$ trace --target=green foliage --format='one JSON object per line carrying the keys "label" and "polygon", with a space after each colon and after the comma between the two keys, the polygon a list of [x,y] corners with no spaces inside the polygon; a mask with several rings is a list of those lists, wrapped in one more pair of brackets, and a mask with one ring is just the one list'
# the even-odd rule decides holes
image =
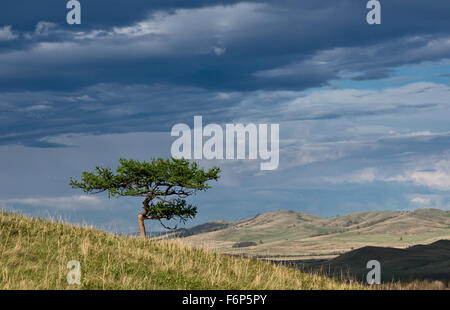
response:
{"label": "green foliage", "polygon": [[109,197],[133,196],[140,197],[145,197],[143,214],[146,219],[165,219],[169,220],[176,217],[183,221],[195,217],[198,208],[187,203],[185,199],[199,191],[204,191],[210,188],[207,181],[218,180],[220,171],[219,167],[214,167],[206,171],[198,167],[197,163],[175,158],[166,159],[158,158],[148,162],[121,158],[115,173],[112,169],[97,166],[93,172],[82,171],[81,181],[70,179],[70,185],[74,188],[78,188],[89,194],[107,192]]}
{"label": "green foliage", "polygon": [[[168,220],[177,217],[181,222],[185,222],[187,219],[194,218],[197,213],[197,207],[186,203],[186,200],[180,199],[178,198],[171,201],[164,202],[160,201],[156,203],[151,203],[146,214],[148,218],[157,219],[164,218]],[[166,228],[168,228],[164,224],[160,223]]]}

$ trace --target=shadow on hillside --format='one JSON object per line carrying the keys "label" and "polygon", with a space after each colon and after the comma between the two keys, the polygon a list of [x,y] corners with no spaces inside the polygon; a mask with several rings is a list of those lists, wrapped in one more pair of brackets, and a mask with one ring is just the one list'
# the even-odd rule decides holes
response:
{"label": "shadow on hillside", "polygon": [[416,280],[438,281],[448,286],[450,279],[450,240],[440,240],[428,245],[417,245],[404,249],[367,246],[359,249],[348,252],[326,262],[315,262],[300,264],[301,268],[307,271],[319,272],[333,278],[337,277],[341,279],[345,278],[352,279],[362,282],[366,282],[366,276],[369,270],[365,265],[371,260],[376,260],[380,262],[381,268],[381,281],[384,283],[390,283],[399,281],[404,282],[412,282]]}
{"label": "shadow on hillside", "polygon": [[278,263],[294,266],[301,269],[306,272],[314,272],[334,278],[341,281],[357,281],[362,283],[366,283],[366,276],[369,271],[366,267],[367,262],[371,260],[376,260],[380,262],[381,268],[381,283],[389,286],[399,282],[404,283],[413,283],[417,286],[425,285],[425,288],[444,288],[450,286],[450,240],[441,240],[428,245],[418,245],[403,249],[368,246],[348,252],[328,261],[283,261]]}

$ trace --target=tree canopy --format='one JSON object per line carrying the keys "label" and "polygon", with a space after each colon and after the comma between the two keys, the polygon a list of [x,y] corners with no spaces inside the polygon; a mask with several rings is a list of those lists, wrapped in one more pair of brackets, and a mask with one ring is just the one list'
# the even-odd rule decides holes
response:
{"label": "tree canopy", "polygon": [[[216,167],[206,170],[199,168],[196,162],[189,162],[188,160],[175,158],[165,159],[160,158],[149,161],[142,161],[121,158],[115,172],[110,168],[105,168],[98,166],[91,172],[83,171],[81,177],[81,181],[70,179],[70,185],[74,188],[78,188],[89,194],[107,192],[109,197],[133,196],[138,197],[144,197],[143,206],[143,212],[139,214],[138,221],[148,219],[159,220],[164,227],[169,228],[162,223],[161,219],[170,220],[176,218],[183,222],[197,214],[197,207],[188,203],[185,199],[199,191],[204,191],[210,188],[208,181],[219,179],[220,168]],[[139,223],[142,234],[141,222]]]}

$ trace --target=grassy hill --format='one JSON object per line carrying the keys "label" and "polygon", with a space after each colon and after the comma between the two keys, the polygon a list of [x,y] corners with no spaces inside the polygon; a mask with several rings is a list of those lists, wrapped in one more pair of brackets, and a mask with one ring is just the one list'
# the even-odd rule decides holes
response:
{"label": "grassy hill", "polygon": [[450,282],[450,240],[441,240],[428,245],[417,245],[406,249],[402,249],[378,247],[364,247],[344,254],[325,263],[317,264],[308,264],[303,267],[307,270],[322,270],[333,276],[339,275],[344,271],[359,280],[364,280],[367,270],[364,262],[374,259],[380,262],[381,268],[381,277],[382,281],[408,281],[415,279],[439,280],[445,283]]}
{"label": "grassy hill", "polygon": [[[234,223],[223,223],[224,227],[218,229],[216,224],[213,231],[202,231],[198,233],[196,227],[189,233],[186,241],[197,246],[213,249],[219,253],[240,254],[247,254],[262,257],[286,259],[330,259],[346,252],[366,246],[374,246],[404,248],[417,244],[428,244],[441,239],[450,239],[450,212],[436,209],[423,209],[409,212],[391,211],[363,212],[329,218],[324,218],[300,212],[282,210],[263,214]],[[241,248],[232,248],[235,243],[244,241],[255,242],[256,246]]]}
{"label": "grassy hill", "polygon": [[[337,289],[362,288],[356,284],[344,284],[310,273],[304,273],[295,269],[250,259],[232,257],[193,248],[175,240],[157,241],[142,240],[135,237],[113,235],[98,230],[37,219],[0,212],[0,289],[178,289]],[[81,285],[67,285],[67,263],[71,260],[78,260],[81,264]]]}

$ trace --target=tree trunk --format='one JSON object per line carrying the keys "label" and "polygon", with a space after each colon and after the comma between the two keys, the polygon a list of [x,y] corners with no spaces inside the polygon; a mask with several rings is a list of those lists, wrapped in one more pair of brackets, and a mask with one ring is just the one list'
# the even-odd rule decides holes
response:
{"label": "tree trunk", "polygon": [[148,219],[147,215],[149,208],[149,202],[150,202],[152,198],[149,196],[147,196],[143,202],[143,208],[144,210],[140,213],[138,215],[138,222],[140,233],[141,238],[146,238],[146,231],[144,221],[146,219]]}
{"label": "tree trunk", "polygon": [[144,215],[142,214],[138,214],[138,222],[140,234],[141,238],[145,239],[146,237],[146,231],[144,221]]}

